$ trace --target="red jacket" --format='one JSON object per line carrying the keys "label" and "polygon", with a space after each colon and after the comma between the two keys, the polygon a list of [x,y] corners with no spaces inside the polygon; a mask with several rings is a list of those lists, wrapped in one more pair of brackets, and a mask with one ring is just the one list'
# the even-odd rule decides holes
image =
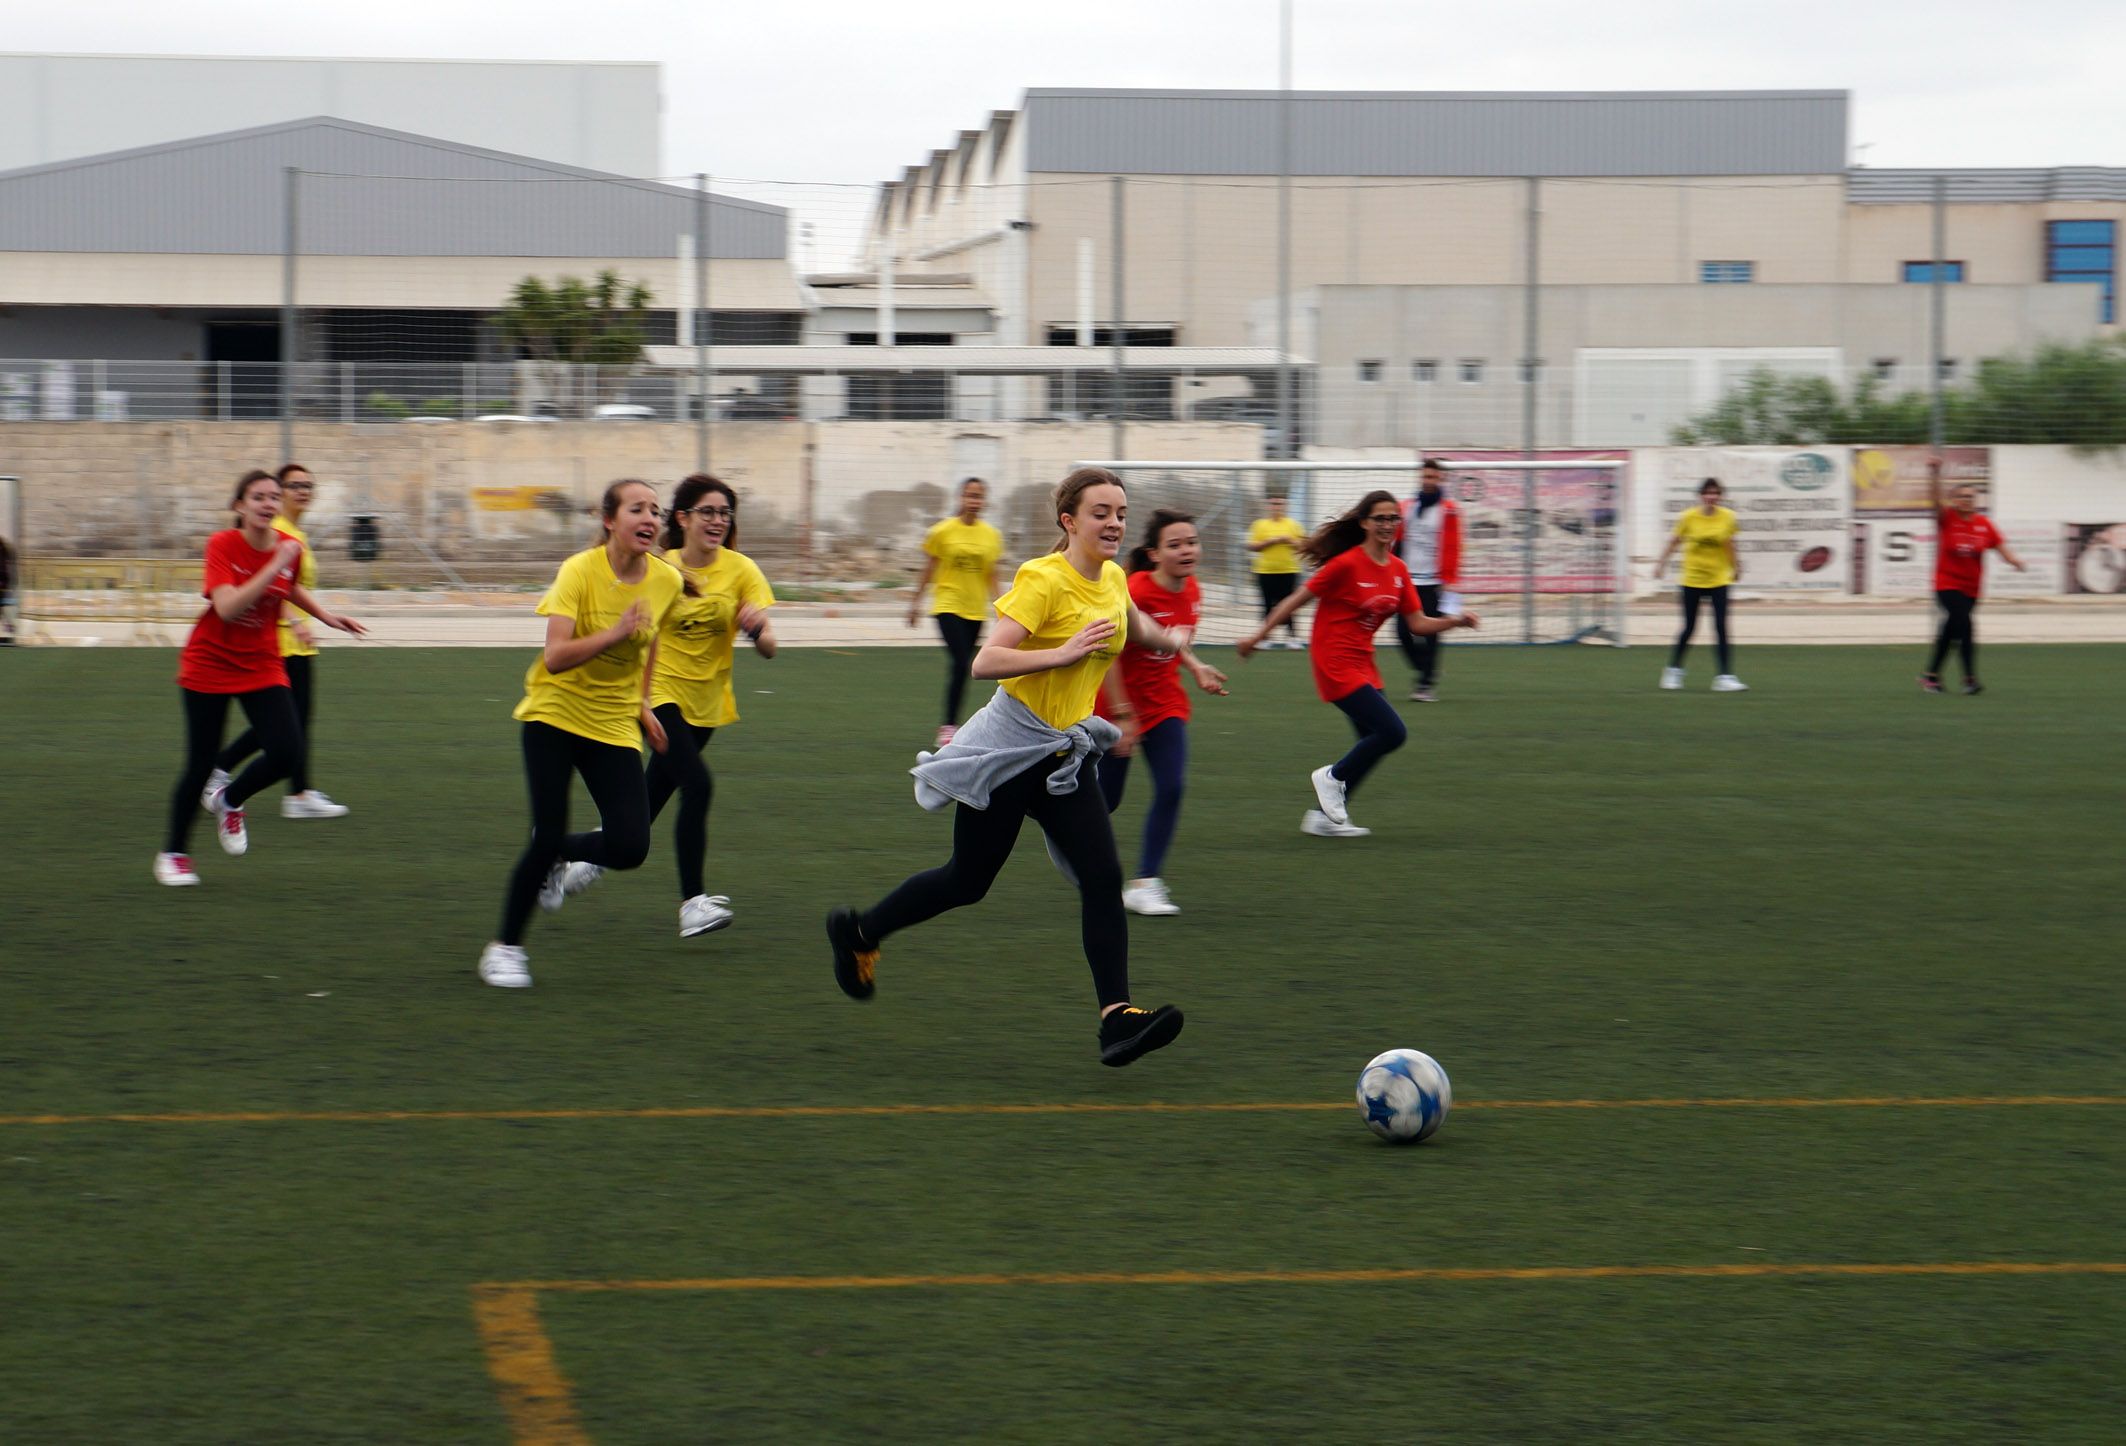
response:
{"label": "red jacket", "polygon": [[[1462,544],[1462,525],[1458,505],[1443,493],[1438,504],[1443,513],[1440,530],[1437,570],[1441,586],[1450,589],[1459,587]],[[1394,550],[1399,557],[1407,529],[1414,517],[1417,502],[1414,498],[1402,502],[1401,507],[1404,521],[1395,534]]]}

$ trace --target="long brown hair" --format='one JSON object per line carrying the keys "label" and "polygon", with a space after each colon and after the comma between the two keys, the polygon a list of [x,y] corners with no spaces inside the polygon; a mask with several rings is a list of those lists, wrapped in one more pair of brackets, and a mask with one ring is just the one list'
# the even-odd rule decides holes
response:
{"label": "long brown hair", "polygon": [[1196,520],[1193,514],[1170,508],[1161,508],[1154,511],[1142,542],[1128,553],[1127,571],[1134,573],[1154,570],[1156,565],[1154,555],[1160,545],[1163,532],[1167,527],[1181,523],[1193,524]]}
{"label": "long brown hair", "polygon": [[1060,535],[1051,552],[1062,552],[1068,547],[1069,534],[1061,529],[1060,518],[1065,515],[1075,516],[1081,507],[1083,494],[1094,486],[1111,485],[1126,491],[1126,487],[1113,472],[1098,467],[1081,467],[1068,474],[1057,487],[1053,495],[1051,513],[1057,519]]}
{"label": "long brown hair", "polygon": [[1393,494],[1384,490],[1375,490],[1368,493],[1351,509],[1321,526],[1301,546],[1300,551],[1316,566],[1322,565],[1361,543],[1365,537],[1365,518],[1381,501],[1400,509],[1400,504]]}
{"label": "long brown hair", "polygon": [[710,474],[696,473],[683,478],[675,490],[665,521],[661,541],[667,549],[677,550],[685,546],[684,530],[678,519],[680,513],[692,510],[711,492],[720,493],[729,505],[732,513],[721,546],[735,550],[738,537],[738,500],[734,490],[726,483]]}

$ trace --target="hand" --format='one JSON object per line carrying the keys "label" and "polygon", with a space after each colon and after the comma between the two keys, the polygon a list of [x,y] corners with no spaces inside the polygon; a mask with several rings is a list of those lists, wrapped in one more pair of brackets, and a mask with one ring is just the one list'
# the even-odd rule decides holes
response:
{"label": "hand", "polygon": [[336,614],[328,618],[320,618],[326,625],[355,636],[365,636],[368,630],[361,624],[348,616]]}
{"label": "hand", "polygon": [[1236,655],[1240,660],[1245,661],[1263,644],[1265,634],[1259,632],[1240,640],[1236,645]]}
{"label": "hand", "polygon": [[737,611],[735,619],[742,630],[750,637],[756,635],[767,622],[767,611],[757,605],[742,604]]}
{"label": "hand", "polygon": [[2012,565],[2020,572],[2028,572],[2028,567],[2020,558],[2013,560]]}
{"label": "hand", "polygon": [[292,633],[299,646],[308,649],[314,649],[316,645],[316,638],[306,623],[300,620],[292,620]]}
{"label": "hand", "polygon": [[1121,738],[1111,751],[1113,756],[1124,758],[1132,756],[1135,751],[1138,740],[1141,735],[1134,712],[1116,715],[1111,719],[1121,731]]}
{"label": "hand", "polygon": [[278,566],[282,566],[299,561],[303,551],[303,543],[291,537],[283,539],[275,549]]}
{"label": "hand", "polygon": [[918,607],[912,604],[906,616],[906,625],[912,629],[918,625]]}
{"label": "hand", "polygon": [[1478,628],[1480,623],[1478,615],[1472,611],[1464,611],[1458,619],[1458,626],[1472,630]]}
{"label": "hand", "polygon": [[640,720],[643,731],[653,751],[659,754],[667,753],[669,741],[661,722],[646,702],[640,711]]}
{"label": "hand", "polygon": [[1193,676],[1199,688],[1206,693],[1218,696],[1227,696],[1227,678],[1222,672],[1206,664],[1200,664],[1194,670]]}
{"label": "hand", "polygon": [[643,628],[648,620],[647,606],[638,598],[632,603],[615,626],[616,640],[622,640],[631,637]]}
{"label": "hand", "polygon": [[1105,643],[1115,635],[1117,630],[1112,618],[1095,618],[1059,648],[1065,656],[1065,665],[1074,663],[1101,650]]}

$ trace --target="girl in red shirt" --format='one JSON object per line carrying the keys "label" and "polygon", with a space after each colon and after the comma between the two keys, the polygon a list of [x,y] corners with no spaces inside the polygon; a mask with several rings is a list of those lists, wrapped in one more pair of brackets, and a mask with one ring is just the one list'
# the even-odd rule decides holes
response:
{"label": "girl in red shirt", "polygon": [[1949,506],[1944,507],[1940,458],[1932,458],[1928,463],[1932,505],[1938,521],[1937,555],[1934,579],[1935,594],[1942,611],[1942,620],[1929,661],[1918,682],[1925,693],[1941,693],[1940,669],[1952,642],[1958,647],[1964,675],[1963,694],[1974,695],[1984,691],[1975,674],[1975,613],[1982,589],[1986,551],[1995,550],[2017,571],[2027,570],[1988,517],[1979,512],[1977,488],[1966,483],[1955,488]]}
{"label": "girl in red shirt", "polygon": [[1349,823],[1347,797],[1381,758],[1404,744],[1408,731],[1385,697],[1374,655],[1374,634],[1390,616],[1400,616],[1413,634],[1420,637],[1479,624],[1474,612],[1455,617],[1426,617],[1405,563],[1391,551],[1403,514],[1393,494],[1378,489],[1365,495],[1356,507],[1322,527],[1301,549],[1318,567],[1303,589],[1273,610],[1260,629],[1238,644],[1239,657],[1248,658],[1277,625],[1313,599],[1322,602],[1313,622],[1310,656],[1318,695],[1347,714],[1359,738],[1343,759],[1314,771],[1311,780],[1320,809],[1304,816],[1302,830],[1323,837],[1359,837],[1371,832]]}
{"label": "girl in red shirt", "polygon": [[1106,680],[1095,712],[1115,722],[1124,734],[1121,743],[1099,761],[1099,780],[1110,814],[1120,806],[1133,752],[1141,750],[1153,774],[1154,796],[1145,821],[1137,873],[1124,885],[1123,902],[1127,911],[1146,916],[1178,914],[1160,874],[1176,829],[1185,780],[1190,702],[1180,683],[1179,672],[1185,666],[1198,687],[1209,694],[1225,696],[1225,675],[1197,659],[1190,646],[1201,617],[1201,592],[1195,576],[1201,550],[1198,530],[1191,514],[1169,509],[1155,510],[1143,543],[1129,553],[1129,591],[1135,608],[1161,625],[1181,644],[1169,651],[1128,643]]}
{"label": "girl in red shirt", "polygon": [[[326,608],[297,580],[304,544],[273,529],[281,504],[281,488],[272,473],[254,469],[240,478],[231,504],[238,525],[211,535],[206,546],[202,592],[210,604],[196,622],[182,650],[178,677],[186,722],[187,758],[171,800],[164,850],[156,854],[154,877],[167,886],[189,886],[199,882],[186,850],[194,809],[201,803],[217,818],[217,838],[226,853],[241,856],[248,846],[243,803],[260,790],[290,775],[302,751],[301,727],[278,645],[282,602],[291,600],[321,624],[359,636],[363,626]],[[222,788],[202,793],[215,764],[231,697],[240,704],[262,751],[240,775]]]}

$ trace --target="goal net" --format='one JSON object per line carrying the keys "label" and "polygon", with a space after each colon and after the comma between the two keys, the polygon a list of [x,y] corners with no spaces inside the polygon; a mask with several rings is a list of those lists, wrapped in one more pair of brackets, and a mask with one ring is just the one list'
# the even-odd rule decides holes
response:
{"label": "goal net", "polygon": [[[1446,467],[1446,492],[1459,508],[1463,533],[1459,594],[1485,620],[1479,632],[1456,634],[1456,642],[1533,644],[1587,642],[1622,645],[1629,586],[1627,453],[1543,454],[1538,457],[1458,451],[1426,453]],[[1420,458],[1406,461],[1175,461],[1095,460],[1079,464],[1114,470],[1129,489],[1132,547],[1156,508],[1174,508],[1194,515],[1204,544],[1198,575],[1204,595],[1204,641],[1229,643],[1251,631],[1262,610],[1246,541],[1250,523],[1265,515],[1265,497],[1285,496],[1288,514],[1309,530],[1353,508],[1369,491],[1386,490],[1402,504],[1417,494]]]}

